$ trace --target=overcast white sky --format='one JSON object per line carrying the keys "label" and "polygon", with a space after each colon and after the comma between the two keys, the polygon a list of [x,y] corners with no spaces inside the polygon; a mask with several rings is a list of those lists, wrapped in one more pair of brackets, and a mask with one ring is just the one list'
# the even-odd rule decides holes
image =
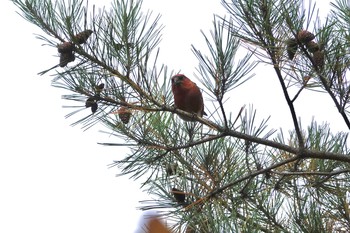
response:
{"label": "overcast white sky", "polygon": [[[100,146],[96,143],[114,140],[96,131],[102,128],[93,128],[83,133],[79,126],[71,127],[72,120],[63,117],[72,110],[62,108],[66,103],[60,97],[68,92],[50,86],[51,78],[47,75],[38,77],[37,73],[56,64],[55,50],[41,45],[41,41],[35,39],[33,33],[41,33],[36,27],[27,22],[14,12],[18,9],[9,1],[0,1],[0,15],[1,35],[0,40],[1,52],[2,83],[0,93],[1,104],[0,125],[0,232],[13,233],[25,232],[48,233],[74,233],[78,232],[91,233],[134,232],[141,212],[136,209],[140,201],[149,198],[139,190],[139,184],[126,178],[115,178],[116,168],[108,169],[107,165],[124,155],[125,151],[121,148]],[[191,77],[195,71],[197,62],[190,49],[190,44],[203,45],[200,28],[207,32],[212,28],[213,13],[224,12],[218,1],[187,0],[165,1],[144,0],[144,10],[150,9],[163,15],[161,21],[166,27],[163,32],[163,39],[161,45],[161,61],[168,65],[170,69],[179,70]],[[260,117],[272,116],[272,125],[276,128],[291,125],[289,114],[275,77],[261,68],[256,79],[246,86],[232,93],[231,98],[237,105],[233,104],[232,111],[236,113],[243,104],[254,103]],[[320,120],[339,119],[338,115],[329,111],[324,115],[324,110],[316,106],[314,102],[333,108],[329,98],[323,98],[317,93],[299,105],[299,111],[307,121],[314,115],[320,115]],[[324,2],[323,10],[328,9],[328,0]],[[334,129],[341,129],[344,125],[340,122]]]}

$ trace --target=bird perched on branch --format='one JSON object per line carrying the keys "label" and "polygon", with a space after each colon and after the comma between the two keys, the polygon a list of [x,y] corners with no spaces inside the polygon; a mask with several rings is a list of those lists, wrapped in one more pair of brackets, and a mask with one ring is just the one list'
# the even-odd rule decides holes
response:
{"label": "bird perched on branch", "polygon": [[[207,114],[204,111],[204,106],[202,94],[200,90],[197,85],[184,75],[182,74],[177,74],[171,78],[172,86],[172,90],[174,97],[175,107],[181,110],[191,113],[195,114],[200,117]],[[179,115],[179,117],[186,121],[194,121],[194,119],[190,117]]]}

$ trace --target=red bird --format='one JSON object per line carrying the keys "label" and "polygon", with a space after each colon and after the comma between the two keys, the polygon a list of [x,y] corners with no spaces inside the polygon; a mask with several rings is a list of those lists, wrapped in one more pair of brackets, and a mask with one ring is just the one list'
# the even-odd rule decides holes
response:
{"label": "red bird", "polygon": [[[200,90],[197,85],[184,75],[182,74],[177,74],[171,78],[172,84],[172,90],[174,97],[175,107],[181,110],[192,113],[196,114],[200,117],[207,114],[204,111],[204,106],[202,94]],[[179,117],[186,121],[194,121],[191,117],[183,116],[179,115]]]}

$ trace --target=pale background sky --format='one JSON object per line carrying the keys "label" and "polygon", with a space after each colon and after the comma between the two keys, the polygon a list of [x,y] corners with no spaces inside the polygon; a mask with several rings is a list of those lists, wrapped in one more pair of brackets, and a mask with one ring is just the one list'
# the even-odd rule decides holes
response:
{"label": "pale background sky", "polygon": [[[42,32],[16,14],[16,7],[9,1],[0,1],[0,17],[1,35],[0,39],[1,55],[2,83],[0,93],[1,104],[0,127],[0,232],[9,233],[29,232],[44,233],[57,233],[134,232],[141,214],[136,208],[141,204],[138,202],[149,197],[139,189],[139,183],[124,177],[114,177],[118,172],[117,168],[108,169],[107,165],[113,161],[124,156],[125,152],[122,148],[98,146],[97,142],[114,141],[97,131],[104,128],[96,127],[84,132],[79,126],[71,127],[72,120],[63,117],[72,110],[61,108],[68,103],[61,99],[61,95],[69,92],[49,86],[52,78],[48,75],[38,76],[37,73],[57,63],[56,50],[46,46],[41,46],[42,42],[36,39],[33,34]],[[180,70],[189,77],[193,77],[198,62],[190,49],[191,44],[199,45],[196,48],[204,48],[200,28],[208,33],[212,26],[213,13],[221,13],[223,9],[218,1],[187,0],[167,1],[144,0],[144,10],[152,9],[155,14],[162,14],[161,22],[166,26],[163,32],[160,61],[176,71]],[[257,75],[254,80],[231,93],[230,106],[234,114],[245,104],[253,103],[258,110],[258,118],[272,115],[271,124],[275,129],[284,126],[291,127],[291,119],[279,86],[276,77],[263,69],[255,71]],[[309,97],[303,93],[303,102],[296,107],[298,112],[307,123],[313,115],[319,116],[319,123],[333,118],[332,126],[336,130],[342,129],[344,125],[335,111],[329,97],[314,93]],[[328,1],[322,1],[322,12],[328,9]],[[105,0],[106,6],[110,4]],[[86,114],[90,113],[88,108]]]}

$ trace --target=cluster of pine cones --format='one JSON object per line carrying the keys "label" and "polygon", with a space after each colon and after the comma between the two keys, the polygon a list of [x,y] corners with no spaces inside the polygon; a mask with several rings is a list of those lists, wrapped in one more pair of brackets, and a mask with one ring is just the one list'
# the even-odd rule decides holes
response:
{"label": "cluster of pine cones", "polygon": [[[70,62],[75,60],[74,50],[75,52],[75,45],[78,44],[80,45],[86,43],[88,39],[93,32],[92,30],[85,30],[75,35],[72,39],[72,41],[60,43],[57,47],[59,54],[60,52],[60,57],[59,66],[64,67]],[[95,89],[96,93],[94,96],[91,96],[86,100],[85,105],[86,108],[91,108],[92,113],[96,112],[98,108],[98,102],[100,95],[104,88],[104,83],[100,83],[102,84],[97,85]],[[123,106],[118,109],[117,113],[120,119],[124,124],[128,123],[132,114],[128,107]]]}
{"label": "cluster of pine cones", "polygon": [[[87,108],[91,108],[92,113],[94,113],[97,111],[98,107],[98,102],[100,98],[100,95],[104,88],[104,83],[101,83],[95,87],[95,95],[93,96],[88,97],[88,98],[85,103],[85,107]],[[129,107],[125,106],[121,106],[115,113],[117,114],[119,118],[124,124],[128,124],[132,115],[131,109]]]}
{"label": "cluster of pine cones", "polygon": [[70,62],[74,61],[75,59],[74,50],[75,52],[75,45],[78,44],[80,45],[86,43],[87,40],[93,32],[92,30],[85,30],[75,35],[72,39],[72,41],[67,42],[63,42],[63,43],[58,45],[57,47],[58,51],[60,54],[60,58],[59,65],[60,67],[64,67]]}
{"label": "cluster of pine cones", "polygon": [[96,94],[95,95],[88,98],[85,103],[85,107],[88,108],[90,107],[93,114],[94,113],[97,111],[98,107],[98,103],[97,103],[99,99],[100,95],[100,94],[103,90],[105,85],[103,84],[105,83],[100,83],[102,84],[97,85],[95,89]]}
{"label": "cluster of pine cones", "polygon": [[287,54],[289,59],[292,61],[297,51],[300,44],[305,45],[307,49],[311,54],[312,52],[312,58],[315,65],[320,69],[322,69],[324,65],[324,52],[321,48],[319,44],[314,41],[315,37],[315,35],[310,32],[306,30],[300,30],[297,34],[296,38],[291,38],[287,39],[286,43],[287,47]]}

